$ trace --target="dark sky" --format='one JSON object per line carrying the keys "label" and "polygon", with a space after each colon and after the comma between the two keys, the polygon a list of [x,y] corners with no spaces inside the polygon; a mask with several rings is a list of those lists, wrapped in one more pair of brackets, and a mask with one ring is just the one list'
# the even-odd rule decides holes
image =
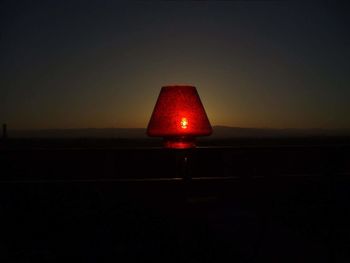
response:
{"label": "dark sky", "polygon": [[350,128],[350,28],[348,6],[341,2],[267,1],[199,2],[144,2],[86,1],[6,1],[1,3],[0,76],[0,122],[7,122],[10,128],[23,129],[46,128],[125,127],[146,127],[162,84],[191,84],[196,86],[212,124],[247,127],[308,128]]}

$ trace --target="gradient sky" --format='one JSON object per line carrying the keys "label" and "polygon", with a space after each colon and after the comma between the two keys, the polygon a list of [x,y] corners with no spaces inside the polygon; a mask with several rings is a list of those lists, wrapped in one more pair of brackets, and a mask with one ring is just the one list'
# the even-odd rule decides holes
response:
{"label": "gradient sky", "polygon": [[350,128],[350,28],[348,7],[344,4],[336,4],[299,1],[173,2],[152,2],[78,1],[5,1],[0,7],[1,34],[0,45],[0,122],[6,122],[10,128],[21,129],[50,128],[123,127],[146,127],[162,84],[191,84],[197,87],[212,125],[225,125],[245,127],[302,128]]}

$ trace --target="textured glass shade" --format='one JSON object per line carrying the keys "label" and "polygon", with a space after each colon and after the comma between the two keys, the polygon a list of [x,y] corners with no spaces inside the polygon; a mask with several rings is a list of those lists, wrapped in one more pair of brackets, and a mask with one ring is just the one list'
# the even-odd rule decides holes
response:
{"label": "textured glass shade", "polygon": [[188,148],[195,147],[195,136],[209,136],[212,132],[212,128],[198,94],[196,88],[192,86],[182,85],[175,85],[171,86],[166,86],[162,87],[147,129],[148,136],[164,137],[164,146],[170,148]]}

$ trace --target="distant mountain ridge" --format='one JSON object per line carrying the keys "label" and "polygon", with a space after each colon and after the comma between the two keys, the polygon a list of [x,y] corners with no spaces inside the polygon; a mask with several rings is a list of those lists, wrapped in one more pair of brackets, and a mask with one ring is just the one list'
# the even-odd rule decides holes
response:
{"label": "distant mountain ridge", "polygon": [[[123,138],[138,139],[147,138],[146,132],[146,128],[83,128],[79,129],[51,129],[29,130],[8,130],[8,136],[14,138]],[[220,139],[221,138],[260,138],[283,137],[298,137],[321,136],[350,136],[350,129],[299,129],[291,128],[285,129],[263,128],[247,128],[223,126],[214,126],[213,129],[214,130],[213,134],[210,138]]]}
{"label": "distant mountain ridge", "polygon": [[247,137],[251,138],[285,137],[298,137],[321,136],[350,136],[350,129],[317,129],[319,128],[311,129],[289,128],[277,129],[279,128],[244,128],[240,127],[220,126],[214,126],[214,136],[218,138],[240,138]]}
{"label": "distant mountain ridge", "polygon": [[13,130],[8,132],[9,137],[21,138],[146,138],[146,128],[80,128],[78,129],[49,129],[27,130]]}

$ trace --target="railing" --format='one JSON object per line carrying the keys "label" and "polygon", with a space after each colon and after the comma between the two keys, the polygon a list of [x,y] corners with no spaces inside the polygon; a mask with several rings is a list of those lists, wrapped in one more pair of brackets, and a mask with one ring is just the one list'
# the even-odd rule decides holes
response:
{"label": "railing", "polygon": [[272,147],[205,147],[187,150],[169,150],[158,148],[90,149],[54,149],[0,150],[1,181],[24,180],[134,180],[147,179],[151,180],[160,179],[168,180],[172,178],[181,178],[185,175],[195,180],[199,178],[213,179],[238,178],[242,179],[279,177],[288,176],[328,176],[332,175],[343,176],[350,175],[350,147],[344,146],[276,146]]}

